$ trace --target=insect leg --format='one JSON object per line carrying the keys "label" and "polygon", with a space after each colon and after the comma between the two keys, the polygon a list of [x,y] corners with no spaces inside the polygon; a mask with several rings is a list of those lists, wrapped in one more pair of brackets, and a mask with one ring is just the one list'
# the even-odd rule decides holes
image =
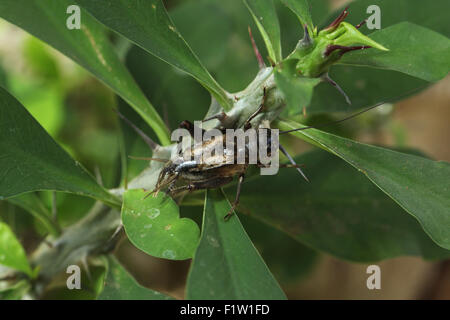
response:
{"label": "insect leg", "polygon": [[358,29],[360,28],[367,23],[367,19],[363,20],[362,22],[355,26],[357,30]]}
{"label": "insect leg", "polygon": [[174,196],[184,191],[190,191],[188,192],[194,191],[198,189],[195,185],[190,183],[190,184],[174,188],[171,189],[170,192],[171,195]]}
{"label": "insect leg", "polygon": [[352,104],[350,99],[349,98],[342,88],[333,80],[332,80],[328,74],[328,73],[325,74],[321,76],[322,80],[329,83],[335,87],[344,97],[347,103],[350,105]]}
{"label": "insect leg", "polygon": [[241,190],[241,186],[244,180],[245,175],[243,174],[241,174],[238,179],[238,182],[236,195],[235,200],[232,204],[231,208],[228,213],[224,216],[224,220],[226,221],[232,216],[235,209],[239,203],[240,196]]}
{"label": "insect leg", "polygon": [[180,123],[179,128],[182,128],[188,130],[192,138],[193,136],[194,138],[194,131],[195,129],[200,130],[202,131],[202,137],[206,130],[203,129],[196,126],[191,122],[187,120],[185,120]]}
{"label": "insect leg", "polygon": [[303,166],[304,165],[292,164],[282,164],[281,163],[280,168],[299,168]]}
{"label": "insect leg", "polygon": [[280,143],[279,148],[288,159],[292,165],[296,167],[297,171],[302,175],[305,180],[309,182],[309,180],[300,168],[296,163],[294,159],[292,157],[282,145]]}
{"label": "insect leg", "polygon": [[154,150],[160,146],[155,142],[141,130],[128,119],[116,109],[113,110],[118,114],[118,116],[121,118],[144,140],[150,148],[152,150]]}

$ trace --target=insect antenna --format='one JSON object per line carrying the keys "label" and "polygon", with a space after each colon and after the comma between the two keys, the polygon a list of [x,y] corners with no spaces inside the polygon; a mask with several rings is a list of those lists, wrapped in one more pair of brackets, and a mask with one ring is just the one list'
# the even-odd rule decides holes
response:
{"label": "insect antenna", "polygon": [[425,88],[428,85],[424,85],[409,91],[401,95],[385,100],[386,101],[379,102],[360,111],[352,114],[351,115],[339,120],[324,123],[313,126],[307,126],[300,128],[283,131],[280,131],[279,134],[283,134],[310,129],[318,129],[346,121],[347,120],[354,118],[364,113],[381,106],[391,101],[398,100],[400,100],[404,98]]}
{"label": "insect antenna", "polygon": [[120,112],[120,111],[114,108],[113,109],[118,115],[118,116],[126,122],[147,144],[150,148],[152,150],[154,150],[160,146],[155,142],[147,135],[140,129],[135,125],[121,113]]}
{"label": "insect antenna", "polygon": [[334,86],[344,97],[347,103],[350,105],[352,104],[351,101],[348,96],[342,88],[332,79],[330,77],[328,73],[326,73],[321,77],[323,81],[327,82]]}
{"label": "insect antenna", "polygon": [[159,162],[166,163],[170,160],[168,159],[157,158],[147,157],[130,156],[128,156],[130,159],[137,160],[155,161]]}
{"label": "insect antenna", "polygon": [[281,144],[280,143],[279,148],[282,152],[288,159],[290,162],[297,170],[303,177],[307,182],[311,182],[310,181],[301,169],[297,164],[293,158]]}

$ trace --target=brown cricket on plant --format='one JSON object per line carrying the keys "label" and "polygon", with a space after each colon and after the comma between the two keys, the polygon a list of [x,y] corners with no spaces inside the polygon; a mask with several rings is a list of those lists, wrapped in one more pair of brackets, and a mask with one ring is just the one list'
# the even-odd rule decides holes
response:
{"label": "brown cricket on plant", "polygon": [[[259,158],[260,152],[255,152],[258,156],[255,162],[249,162],[249,155],[253,148],[259,148],[263,138],[266,155],[270,156],[279,150],[285,155],[289,163],[278,166],[295,168],[308,183],[309,180],[301,168],[287,151],[278,141],[278,135],[298,131],[322,127],[345,121],[382,105],[387,101],[380,102],[344,118],[339,120],[314,126],[307,126],[295,129],[273,133],[270,129],[270,121],[258,121],[252,124],[253,120],[266,111],[267,88],[263,86],[262,100],[254,112],[249,115],[242,125],[238,126],[230,121],[230,116],[223,111],[206,117],[203,121],[219,120],[218,128],[222,131],[221,135],[201,142],[187,151],[179,147],[178,156],[183,155],[182,160],[178,157],[176,162],[173,158],[157,158],[129,157],[135,159],[161,162],[165,163],[160,172],[154,188],[146,196],[164,190],[172,197],[198,190],[220,188],[232,182],[234,178],[238,178],[236,195],[230,209],[223,219],[228,220],[238,205],[245,174],[249,166],[253,164],[261,168],[267,167],[267,163]],[[311,45],[314,40],[310,33],[311,31],[316,38],[324,34],[328,37],[340,37],[344,31],[339,31],[338,28],[349,28],[341,25],[348,13],[346,8],[341,15],[326,28],[319,33],[315,30],[311,30],[305,25],[304,29],[305,35],[296,47],[301,50]],[[227,138],[226,129],[232,129],[250,130],[255,128],[257,140],[252,143],[246,140],[243,149],[245,162],[236,161],[238,144],[234,136],[231,146],[226,144]],[[336,61],[344,54],[351,51],[372,48],[366,45],[349,47],[335,44],[327,44],[322,50],[321,56],[332,59]],[[153,151],[161,147],[118,111],[118,115],[130,126],[135,130]],[[212,152],[213,159],[206,161],[193,160],[196,154],[202,154],[202,150],[214,149],[221,148],[226,151],[218,155]],[[267,68],[257,47],[249,27],[250,38],[258,63],[261,73]],[[187,130],[194,139],[194,130],[201,130],[202,136],[209,131],[195,126],[192,122],[186,120],[181,122],[180,127]],[[314,76],[334,85],[350,105],[350,100],[341,88],[329,77],[327,71]],[[272,151],[273,139],[277,140],[275,144],[276,149]],[[390,100],[395,100],[412,93],[410,92],[401,96]],[[373,42],[384,51],[385,48]],[[239,98],[234,96],[235,100],[239,102]],[[363,23],[355,27],[360,27]]]}

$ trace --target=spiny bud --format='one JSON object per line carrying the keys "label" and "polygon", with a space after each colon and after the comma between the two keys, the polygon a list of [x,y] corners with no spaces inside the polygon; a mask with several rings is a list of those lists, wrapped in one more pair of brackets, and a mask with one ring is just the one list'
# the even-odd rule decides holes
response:
{"label": "spiny bud", "polygon": [[316,28],[311,33],[305,25],[305,35],[303,39],[299,41],[293,53],[288,56],[286,60],[297,60],[296,67],[296,72],[306,77],[319,77],[328,72],[329,68],[339,60],[343,54],[352,51],[374,48],[388,52],[388,49],[363,34],[355,27],[343,21],[348,14],[347,7],[328,27],[318,32]]}

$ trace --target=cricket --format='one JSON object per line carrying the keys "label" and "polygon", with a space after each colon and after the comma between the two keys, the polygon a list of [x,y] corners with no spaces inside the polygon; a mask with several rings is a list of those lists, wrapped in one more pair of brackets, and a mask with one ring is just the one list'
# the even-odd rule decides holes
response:
{"label": "cricket", "polygon": [[[220,121],[217,127],[223,134],[197,144],[193,147],[189,144],[187,150],[180,148],[177,156],[171,159],[130,157],[139,160],[156,161],[164,163],[155,186],[147,195],[156,194],[162,190],[166,190],[169,195],[173,197],[198,190],[220,188],[230,183],[237,177],[237,189],[235,198],[224,220],[228,220],[238,205],[246,171],[250,165],[255,165],[260,168],[267,168],[267,161],[262,161],[260,149],[263,145],[265,155],[270,156],[280,151],[288,158],[289,163],[278,165],[282,168],[295,168],[300,175],[308,183],[309,178],[284,147],[278,141],[278,131],[275,137],[270,129],[270,120],[279,115],[284,106],[279,107],[269,120],[259,115],[266,113],[266,104],[269,87],[262,86],[262,102],[241,124],[223,111],[205,118],[202,123],[214,120]],[[325,50],[324,56],[335,61],[339,60],[344,54],[353,51],[369,49],[373,46],[366,45],[352,46],[328,45]],[[331,32],[331,38],[336,39],[344,32],[340,26],[348,15],[348,8],[345,9],[324,31]],[[226,130],[231,127],[245,133],[252,129],[256,130],[255,139],[243,139],[244,143],[239,144],[235,136],[228,140]],[[150,148],[154,151],[158,144],[154,141],[117,110],[115,110],[119,116],[140,135]],[[319,75],[309,72],[308,76],[316,75],[323,81],[331,84],[342,94],[348,104],[352,104],[350,99],[343,89],[325,73]],[[248,30],[250,39],[261,73],[267,68],[249,27]],[[179,128],[187,130],[193,139],[195,130],[201,131],[202,135],[208,135],[209,131],[194,125],[190,120],[185,120],[180,123]],[[298,42],[297,47],[303,50],[313,45],[313,40],[307,25],[304,25],[304,38]],[[383,105],[386,101],[376,104],[348,117],[324,125],[330,125],[348,120],[370,110]],[[306,127],[279,132],[281,134],[322,127],[323,125],[313,127]],[[377,49],[388,50],[375,42],[371,42]],[[205,153],[209,156],[195,159],[195,155]],[[257,155],[255,161],[249,161],[252,152]],[[356,30],[365,24],[365,20],[356,26]],[[224,150],[220,153],[215,153],[214,150]],[[272,67],[276,65],[271,61]],[[245,160],[238,161],[238,158]]]}
{"label": "cricket", "polygon": [[[273,137],[270,130],[266,128],[258,128],[258,133],[264,132],[256,135],[256,143],[250,144],[248,138],[240,149],[236,137],[233,137],[231,145],[226,143],[228,139],[224,129],[222,135],[208,140],[193,148],[188,148],[188,153],[186,158],[186,149],[182,149],[177,153],[184,156],[171,159],[151,158],[130,156],[131,159],[162,162],[164,166],[161,170],[154,190],[150,191],[146,197],[163,189],[167,189],[169,195],[175,197],[179,194],[198,190],[219,188],[231,183],[237,176],[237,189],[235,198],[228,213],[224,216],[224,220],[228,220],[238,205],[242,187],[247,169],[252,164],[262,168],[268,167],[266,163],[258,157],[256,163],[249,163],[251,148],[259,148],[261,144],[266,148],[265,153],[269,157],[274,153],[280,151],[285,155],[290,163],[280,165],[281,168],[295,168],[305,181],[309,182],[307,175],[283,146],[277,141],[276,145],[279,149],[272,150]],[[280,135],[302,130],[317,129],[343,122],[388,103],[388,101],[382,101],[342,119],[314,126],[308,126],[279,132]],[[117,114],[145,141],[152,151],[159,145],[116,109]],[[186,129],[194,139],[194,130],[200,130],[204,136],[208,131],[194,126],[192,122],[185,120],[180,123],[180,128]],[[244,130],[251,130],[251,121],[264,107],[264,102],[253,115],[245,121]],[[210,158],[202,158],[198,161],[193,160],[196,154],[204,155],[206,150],[208,154],[213,154]],[[224,149],[223,153],[219,155],[214,155],[214,151],[218,149]],[[238,160],[239,154],[243,155],[244,162]],[[256,150],[255,154],[260,155],[260,150]],[[263,145],[261,141],[261,137],[265,137]]]}

